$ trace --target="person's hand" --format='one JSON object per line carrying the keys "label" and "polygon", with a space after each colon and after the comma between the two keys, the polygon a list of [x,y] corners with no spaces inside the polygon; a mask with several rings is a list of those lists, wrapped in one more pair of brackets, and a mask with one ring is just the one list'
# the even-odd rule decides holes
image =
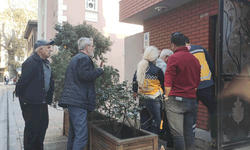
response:
{"label": "person's hand", "polygon": [[170,98],[168,96],[164,95],[164,100],[168,100]]}
{"label": "person's hand", "polygon": [[16,95],[16,91],[13,91],[13,93],[17,96],[15,97],[19,97],[20,96]]}
{"label": "person's hand", "polygon": [[103,65],[103,61],[101,61],[100,66],[104,71]]}
{"label": "person's hand", "polygon": [[133,97],[135,101],[138,95],[137,93],[133,92]]}

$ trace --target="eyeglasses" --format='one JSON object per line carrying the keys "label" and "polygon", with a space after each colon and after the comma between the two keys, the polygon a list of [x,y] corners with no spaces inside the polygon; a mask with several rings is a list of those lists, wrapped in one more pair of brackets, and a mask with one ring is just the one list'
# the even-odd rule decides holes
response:
{"label": "eyeglasses", "polygon": [[93,48],[95,48],[95,46],[93,45],[87,45],[90,46]]}

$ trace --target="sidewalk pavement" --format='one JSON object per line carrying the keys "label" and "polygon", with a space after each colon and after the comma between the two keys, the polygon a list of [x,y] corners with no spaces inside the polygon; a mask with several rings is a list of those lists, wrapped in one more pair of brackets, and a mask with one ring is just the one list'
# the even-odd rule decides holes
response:
{"label": "sidewalk pavement", "polygon": [[[15,87],[14,85],[4,85],[0,81],[0,104],[4,105],[3,100],[8,98],[9,104],[9,129],[10,137],[9,135],[10,150],[23,150],[23,138],[24,122],[21,111],[18,98],[14,97],[14,102],[12,93]],[[67,136],[62,136],[63,126],[63,112],[62,108],[54,108],[48,105],[49,115],[49,125],[46,134],[44,144],[44,150],[67,150]],[[196,150],[210,150],[212,149],[209,142],[211,142],[210,133],[207,131],[199,129],[196,129],[196,137],[195,141],[196,145]],[[1,147],[5,146],[8,141],[4,135],[6,131],[6,127],[2,129],[6,124],[6,120],[0,120],[0,149],[5,150]],[[159,140],[159,148],[161,145],[166,146],[166,141]],[[0,119],[3,117],[1,116],[7,114],[2,112],[7,110],[1,109],[2,107],[0,109]],[[249,150],[250,148],[245,146],[242,148],[237,148],[234,150]],[[172,149],[166,149],[169,150],[174,150]],[[8,92],[8,97],[6,96]],[[6,143],[4,144],[1,143]]]}
{"label": "sidewalk pavement", "polygon": [[[49,125],[46,134],[44,142],[44,150],[66,150],[67,148],[67,136],[62,135],[63,123],[63,110],[64,109],[60,108],[57,109],[50,106],[48,106],[49,114]],[[12,114],[12,117],[10,117],[11,123],[12,121],[14,125],[15,123],[15,128],[16,132],[14,134],[16,137],[16,142],[15,142],[17,146],[14,148],[9,149],[12,150],[23,150],[23,138],[24,122],[18,98],[14,97],[14,102],[12,93],[15,87],[14,85],[7,85],[9,86],[5,86],[8,92],[8,99],[10,104],[9,107],[9,114]],[[2,86],[1,83],[0,86]]]}

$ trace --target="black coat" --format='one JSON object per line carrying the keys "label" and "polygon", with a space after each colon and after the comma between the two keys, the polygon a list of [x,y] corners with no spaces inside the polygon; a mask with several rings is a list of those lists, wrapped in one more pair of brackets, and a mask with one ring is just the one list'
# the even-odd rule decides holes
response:
{"label": "black coat", "polygon": [[[22,65],[22,74],[16,84],[16,95],[19,96],[19,99],[21,102],[35,104],[43,104],[43,102],[45,98],[45,93],[44,76],[44,72],[42,58],[36,53],[33,54],[33,55],[26,59],[26,60]],[[53,95],[54,87],[54,82],[52,74],[51,74],[49,91],[47,93],[47,103],[51,105]]]}
{"label": "black coat", "polygon": [[78,54],[73,57],[67,69],[65,76],[65,80],[60,100],[58,105],[62,107],[67,107],[67,105],[71,105],[83,108],[84,109],[92,111],[95,109],[95,87],[94,80],[103,74],[103,70],[102,68],[98,68],[94,69],[94,65],[92,61],[85,53],[81,52],[78,53]]}

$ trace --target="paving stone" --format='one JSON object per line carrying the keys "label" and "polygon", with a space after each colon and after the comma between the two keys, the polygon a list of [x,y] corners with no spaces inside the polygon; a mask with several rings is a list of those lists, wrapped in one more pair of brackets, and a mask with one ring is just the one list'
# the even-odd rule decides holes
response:
{"label": "paving stone", "polygon": [[203,142],[204,143],[203,141],[199,139],[195,139],[195,143],[196,147],[203,148],[204,148]]}
{"label": "paving stone", "polygon": [[206,150],[210,150],[211,148],[210,143],[206,142],[204,142],[204,149]]}
{"label": "paving stone", "polygon": [[195,150],[204,150],[202,148],[196,147],[195,146]]}
{"label": "paving stone", "polygon": [[[62,109],[58,109],[58,110],[54,108],[49,106],[48,108],[49,114],[49,125],[46,134],[44,142],[44,150],[66,150],[67,148],[67,137],[62,135],[63,121],[63,111]],[[25,124],[25,123],[22,116],[22,112],[20,108],[19,100],[15,97],[14,101],[10,101],[10,105],[12,105],[13,116],[10,122],[14,125],[16,126],[16,130],[17,134],[16,143],[18,144],[14,144],[10,147],[13,148],[10,150],[15,150],[16,145],[19,144],[19,150],[23,150],[23,132]],[[11,93],[14,89],[14,85],[9,85],[11,86],[8,86],[9,95],[9,99],[13,98],[11,94],[13,93]],[[4,128],[0,128],[0,130],[5,130]]]}

